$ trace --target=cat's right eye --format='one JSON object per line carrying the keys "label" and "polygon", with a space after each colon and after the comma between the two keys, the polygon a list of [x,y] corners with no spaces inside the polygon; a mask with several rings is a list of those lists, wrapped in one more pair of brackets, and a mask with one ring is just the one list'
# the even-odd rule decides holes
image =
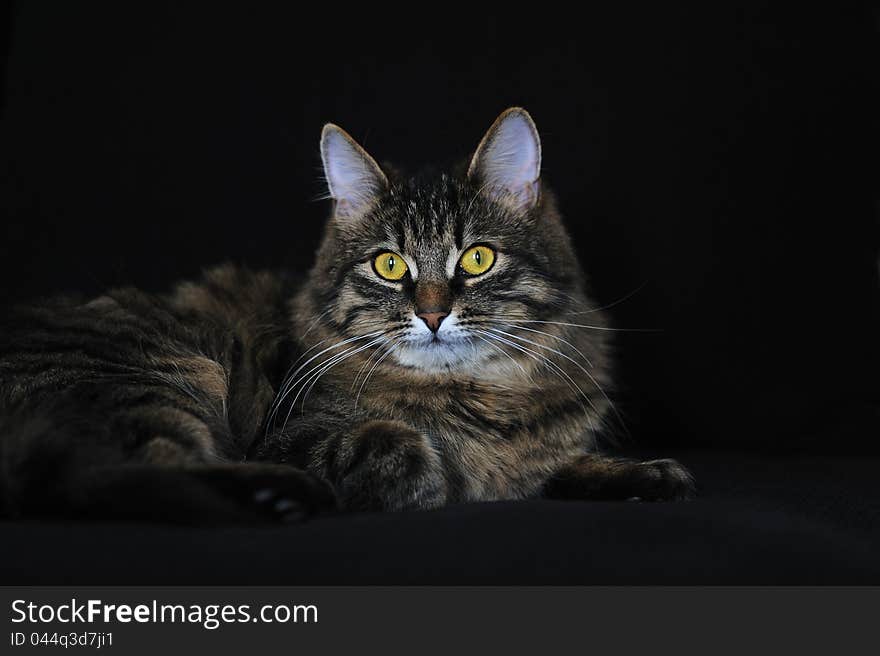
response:
{"label": "cat's right eye", "polygon": [[399,281],[406,273],[408,268],[402,257],[395,253],[391,252],[383,252],[373,260],[373,267],[375,271],[381,278],[392,281]]}

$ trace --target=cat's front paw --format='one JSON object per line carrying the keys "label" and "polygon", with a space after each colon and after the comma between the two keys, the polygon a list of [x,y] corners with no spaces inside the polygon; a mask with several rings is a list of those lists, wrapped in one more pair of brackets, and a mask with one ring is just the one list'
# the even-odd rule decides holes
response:
{"label": "cat's front paw", "polygon": [[262,463],[255,463],[226,467],[221,466],[194,472],[196,476],[237,507],[237,514],[251,521],[290,522],[302,521],[314,515],[330,512],[337,508],[337,501],[333,490],[326,482],[307,472],[287,465]]}
{"label": "cat's front paw", "polygon": [[350,510],[385,510],[426,509],[444,505],[447,494],[447,486],[439,456],[424,435],[400,422],[392,421],[370,421],[358,427],[355,432],[343,440],[336,458],[338,473],[337,490],[343,507]]}
{"label": "cat's front paw", "polygon": [[685,500],[693,497],[696,489],[694,479],[688,470],[675,460],[671,459],[660,459],[635,463],[631,471],[632,495],[629,500],[642,501],[654,501]]}

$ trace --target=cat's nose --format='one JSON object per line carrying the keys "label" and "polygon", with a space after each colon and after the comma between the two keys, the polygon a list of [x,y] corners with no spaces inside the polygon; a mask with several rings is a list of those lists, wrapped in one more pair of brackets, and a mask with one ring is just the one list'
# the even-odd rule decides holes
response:
{"label": "cat's nose", "polygon": [[448,313],[442,312],[426,312],[417,314],[418,317],[423,320],[426,325],[433,333],[437,333],[443,320],[448,316]]}

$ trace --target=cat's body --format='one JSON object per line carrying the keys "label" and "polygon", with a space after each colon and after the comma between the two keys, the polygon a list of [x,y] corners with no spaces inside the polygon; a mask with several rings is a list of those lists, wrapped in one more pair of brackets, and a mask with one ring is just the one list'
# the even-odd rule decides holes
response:
{"label": "cat's body", "polygon": [[438,176],[428,181],[388,180],[372,159],[335,126],[326,128],[321,148],[335,209],[312,272],[303,281],[225,266],[160,297],[123,289],[84,303],[65,301],[19,310],[3,327],[0,344],[0,483],[7,512],[179,517],[187,520],[289,518],[338,504],[350,509],[430,508],[453,502],[522,498],[542,493],[583,498],[679,498],[690,491],[689,475],[671,460],[640,463],[597,456],[596,438],[609,411],[610,369],[605,319],[588,297],[582,274],[549,192],[539,187],[540,146],[528,115],[515,109],[503,115],[482,142],[467,174]]}

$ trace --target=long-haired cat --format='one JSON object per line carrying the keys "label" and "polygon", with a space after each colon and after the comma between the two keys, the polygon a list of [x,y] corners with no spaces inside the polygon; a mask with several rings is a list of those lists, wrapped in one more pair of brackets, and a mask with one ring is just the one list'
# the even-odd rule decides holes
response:
{"label": "long-haired cat", "polygon": [[324,127],[320,148],[333,209],[310,273],[303,280],[223,266],[161,297],[123,288],[91,300],[60,299],[15,310],[5,319],[0,336],[0,488],[4,510],[13,515],[53,514],[200,521],[295,519],[320,510],[432,508],[450,503],[546,496],[589,499],[679,499],[691,494],[691,476],[673,460],[638,462],[598,454],[595,443],[611,408],[608,328],[602,312],[589,299],[583,274],[550,192],[540,179],[541,147],[536,127],[526,110],[512,107],[495,121],[462,171],[419,179],[385,172],[347,133],[332,124]]}

